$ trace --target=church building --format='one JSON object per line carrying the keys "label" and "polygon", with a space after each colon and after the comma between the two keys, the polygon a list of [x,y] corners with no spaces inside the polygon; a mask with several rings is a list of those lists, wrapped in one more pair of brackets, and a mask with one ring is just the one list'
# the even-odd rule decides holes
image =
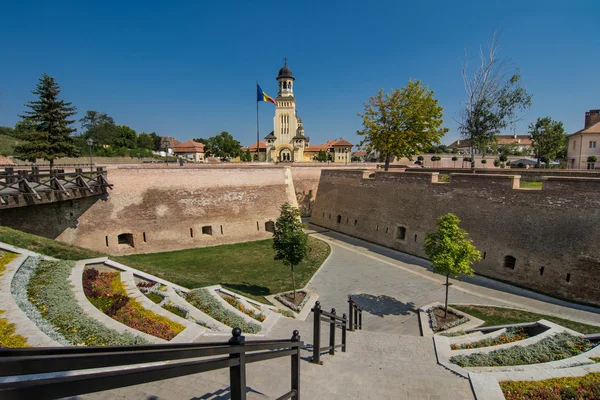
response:
{"label": "church building", "polygon": [[[305,136],[302,120],[296,112],[296,101],[293,90],[295,79],[286,61],[284,65],[280,70],[276,79],[278,83],[278,94],[276,99],[276,107],[274,119],[274,130],[264,138],[266,150],[265,161],[272,162],[312,162],[320,149],[330,153],[331,162],[350,163],[351,157],[352,144],[345,140],[330,141],[325,145],[309,146],[310,138]],[[261,151],[263,142],[259,142],[260,147]],[[256,151],[256,144],[253,149]]]}

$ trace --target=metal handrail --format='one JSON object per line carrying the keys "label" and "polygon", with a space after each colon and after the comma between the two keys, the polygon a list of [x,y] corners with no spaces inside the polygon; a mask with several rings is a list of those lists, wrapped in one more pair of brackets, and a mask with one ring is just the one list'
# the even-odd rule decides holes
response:
{"label": "metal handrail", "polygon": [[[53,399],[119,388],[144,383],[225,368],[230,368],[231,400],[246,400],[246,364],[287,356],[291,356],[291,390],[278,398],[300,400],[300,351],[303,346],[298,331],[294,331],[291,340],[260,340],[246,343],[239,327],[232,330],[233,337],[227,342],[132,346],[83,348],[77,347],[29,349],[0,349],[0,376],[13,376],[10,382],[0,382],[0,397],[4,400],[37,398],[35,399]],[[98,372],[97,368],[116,367],[133,364],[143,364],[139,367]],[[197,358],[223,355],[222,357],[201,360]],[[147,363],[168,362],[161,365],[147,365]],[[65,374],[66,370],[77,374]],[[180,362],[170,362],[175,360],[184,360]]]}
{"label": "metal handrail", "polygon": [[353,331],[357,329],[362,331],[362,312],[363,310],[350,295],[348,295],[349,311],[349,323],[348,330]]}
{"label": "metal handrail", "polygon": [[[334,307],[330,313],[321,309],[321,305],[319,301],[317,301],[311,310],[314,314],[313,327],[313,354],[311,362],[317,364],[322,365],[320,358],[320,351],[329,351],[329,355],[335,355],[335,348],[341,348],[342,352],[346,352],[346,337],[347,323],[348,321],[345,314],[341,317],[337,315]],[[329,323],[329,345],[327,346],[321,347],[320,343],[321,341],[321,322]],[[341,344],[335,345],[335,328],[341,328],[342,330]]]}

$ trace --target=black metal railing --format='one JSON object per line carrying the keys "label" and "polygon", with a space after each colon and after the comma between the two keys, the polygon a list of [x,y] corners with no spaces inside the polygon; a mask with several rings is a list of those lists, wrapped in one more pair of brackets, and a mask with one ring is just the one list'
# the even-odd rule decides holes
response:
{"label": "black metal railing", "polygon": [[[233,328],[233,337],[227,342],[107,347],[80,347],[13,349],[0,349],[0,376],[15,378],[10,381],[0,381],[0,399],[6,400],[27,399],[55,399],[108,390],[225,368],[230,369],[230,388],[232,400],[246,400],[246,364],[287,356],[291,356],[291,390],[277,398],[300,400],[300,352],[303,345],[297,329],[290,340],[268,340],[246,341],[239,328]],[[136,364],[134,368],[117,368],[106,371],[93,369],[116,367]]]}
{"label": "black metal railing", "polygon": [[[329,355],[335,355],[335,348],[341,348],[343,353],[347,351],[346,342],[347,319],[345,314],[341,317],[336,315],[336,311],[333,307],[330,313],[321,309],[320,301],[317,301],[311,311],[314,313],[313,336],[313,354],[311,362],[317,364],[322,364],[320,357],[320,353],[323,351],[329,351]],[[329,345],[321,347],[321,322],[329,323]],[[336,328],[341,328],[342,332],[341,337],[341,344],[335,345]]]}
{"label": "black metal railing", "polygon": [[362,313],[363,309],[354,301],[350,295],[348,296],[349,312],[349,323],[348,330],[351,331],[357,330],[362,330]]}

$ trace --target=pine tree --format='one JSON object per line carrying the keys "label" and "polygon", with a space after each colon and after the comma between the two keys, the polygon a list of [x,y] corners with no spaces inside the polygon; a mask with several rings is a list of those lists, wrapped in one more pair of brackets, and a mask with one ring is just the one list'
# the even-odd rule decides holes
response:
{"label": "pine tree", "polygon": [[44,159],[50,162],[50,168],[53,169],[55,158],[68,157],[76,157],[80,155],[73,139],[70,135],[77,130],[70,126],[76,121],[67,119],[76,114],[76,108],[63,100],[59,100],[60,88],[53,78],[44,73],[32,93],[38,96],[40,100],[29,102],[26,106],[32,110],[26,112],[21,117],[24,121],[31,122],[36,130],[26,133],[22,139],[26,142],[14,148],[18,159],[33,162],[37,159]]}

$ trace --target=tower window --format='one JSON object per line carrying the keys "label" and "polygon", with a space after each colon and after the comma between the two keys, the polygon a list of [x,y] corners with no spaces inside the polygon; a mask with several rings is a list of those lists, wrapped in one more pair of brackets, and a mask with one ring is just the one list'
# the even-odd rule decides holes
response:
{"label": "tower window", "polygon": [[338,215],[337,218],[337,223],[340,224],[342,219],[341,215]]}
{"label": "tower window", "polygon": [[265,224],[265,231],[270,232],[274,232],[275,225],[273,221],[267,221]]}
{"label": "tower window", "polygon": [[540,276],[542,276],[544,272],[544,268],[546,267],[543,266],[541,267],[540,268]]}
{"label": "tower window", "polygon": [[203,235],[207,235],[212,236],[212,226],[203,226],[202,229],[202,233]]}
{"label": "tower window", "polygon": [[516,258],[512,256],[508,255],[509,256],[505,256],[504,261],[504,267],[506,268],[513,269],[514,271],[516,263]]}
{"label": "tower window", "polygon": [[571,274],[569,273],[567,273],[566,277],[566,281],[569,282],[570,282]]}

